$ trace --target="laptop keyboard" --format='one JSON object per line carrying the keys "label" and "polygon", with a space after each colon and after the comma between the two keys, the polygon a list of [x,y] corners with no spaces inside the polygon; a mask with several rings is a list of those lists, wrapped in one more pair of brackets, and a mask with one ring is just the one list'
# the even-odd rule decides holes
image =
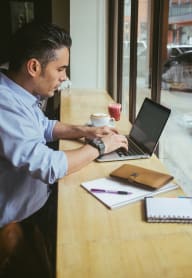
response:
{"label": "laptop keyboard", "polygon": [[132,141],[128,140],[128,150],[127,152],[124,148],[120,148],[116,151],[119,156],[121,157],[131,155],[139,155],[144,154],[142,150],[137,147]]}

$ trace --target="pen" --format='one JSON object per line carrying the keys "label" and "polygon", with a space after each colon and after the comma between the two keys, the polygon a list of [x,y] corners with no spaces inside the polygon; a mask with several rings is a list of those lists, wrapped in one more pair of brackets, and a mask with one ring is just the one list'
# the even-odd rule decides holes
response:
{"label": "pen", "polygon": [[177,198],[181,198],[192,199],[192,197],[186,196],[180,196]]}
{"label": "pen", "polygon": [[91,192],[98,193],[104,193],[117,194],[124,195],[133,194],[130,192],[124,191],[118,190],[120,191],[109,190],[101,189],[94,188],[90,189]]}

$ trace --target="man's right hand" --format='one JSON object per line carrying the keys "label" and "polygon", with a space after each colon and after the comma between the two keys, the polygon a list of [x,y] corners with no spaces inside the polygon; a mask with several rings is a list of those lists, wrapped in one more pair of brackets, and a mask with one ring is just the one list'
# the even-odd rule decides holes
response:
{"label": "man's right hand", "polygon": [[102,137],[102,140],[105,145],[105,153],[109,153],[117,149],[122,147],[123,148],[128,151],[128,143],[127,138],[123,135],[118,134],[114,133],[112,133]]}

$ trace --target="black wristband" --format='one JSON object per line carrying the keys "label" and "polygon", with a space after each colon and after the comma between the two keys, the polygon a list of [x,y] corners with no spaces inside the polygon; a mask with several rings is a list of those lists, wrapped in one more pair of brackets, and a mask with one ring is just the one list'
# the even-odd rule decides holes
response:
{"label": "black wristband", "polygon": [[97,148],[99,152],[99,156],[102,156],[105,152],[105,146],[102,140],[103,139],[97,138],[96,138],[92,140],[87,140],[87,143],[96,148],[96,150]]}

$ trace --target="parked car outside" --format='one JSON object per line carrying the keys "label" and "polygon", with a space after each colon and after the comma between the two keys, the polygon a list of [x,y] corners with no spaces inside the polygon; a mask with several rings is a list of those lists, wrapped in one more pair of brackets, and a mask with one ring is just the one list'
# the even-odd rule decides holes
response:
{"label": "parked car outside", "polygon": [[172,45],[167,45],[168,57],[168,59],[170,59],[175,57],[186,52],[191,51],[192,51],[192,45],[176,45],[170,44]]}
{"label": "parked car outside", "polygon": [[162,80],[162,89],[178,90],[176,91],[192,92],[192,50],[186,52],[182,54],[180,54],[173,58],[168,60],[164,65],[163,67]]}

